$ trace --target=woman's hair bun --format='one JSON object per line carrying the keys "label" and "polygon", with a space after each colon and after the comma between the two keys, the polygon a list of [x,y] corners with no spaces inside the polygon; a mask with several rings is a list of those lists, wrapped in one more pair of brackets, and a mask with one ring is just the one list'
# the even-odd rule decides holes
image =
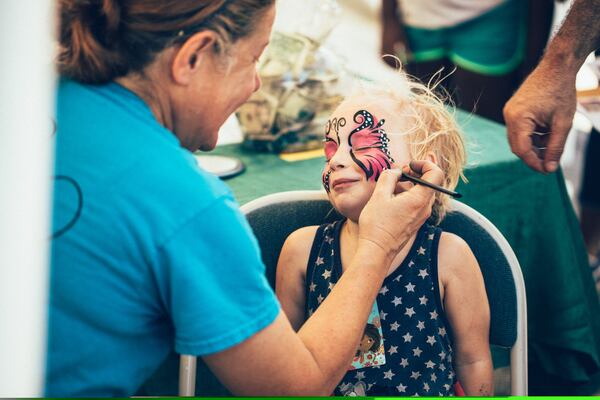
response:
{"label": "woman's hair bun", "polygon": [[127,72],[127,64],[121,55],[118,40],[121,22],[121,9],[118,0],[60,0],[60,49],[58,61],[59,70],[61,74],[84,83],[103,83]]}

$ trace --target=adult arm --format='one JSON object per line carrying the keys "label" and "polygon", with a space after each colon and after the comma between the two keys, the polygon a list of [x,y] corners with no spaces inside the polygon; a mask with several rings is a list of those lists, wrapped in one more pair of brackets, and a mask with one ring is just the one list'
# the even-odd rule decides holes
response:
{"label": "adult arm", "polygon": [[[540,172],[554,172],[557,168],[571,125],[576,106],[575,80],[577,72],[588,55],[600,45],[600,0],[576,0],[559,31],[548,47],[547,51],[540,63],[505,106],[504,113],[510,145],[513,152],[532,168]],[[544,159],[539,159],[533,149],[530,137],[533,131],[542,127],[550,132]]]}
{"label": "adult arm", "polygon": [[[409,48],[403,24],[400,18],[398,0],[382,0],[381,20],[382,24],[381,46],[380,53],[385,63],[394,68],[398,68],[397,61],[393,58],[384,56],[389,55],[399,56],[398,51],[402,47],[407,58],[409,53]],[[405,62],[408,60],[400,60]]]}
{"label": "adult arm", "polygon": [[[362,212],[359,221],[359,240],[355,256],[334,289],[311,318],[305,322],[297,334],[282,312],[273,323],[250,338],[235,346],[204,358],[208,365],[233,393],[239,395],[329,395],[345,373],[357,347],[374,300],[394,256],[429,216],[433,192],[422,186],[416,186],[406,192],[394,195],[400,171],[386,171],[380,178],[373,196]],[[440,185],[443,177],[442,171],[431,162],[411,162],[411,168],[429,181]]]}
{"label": "adult arm", "polygon": [[466,242],[456,235],[443,233],[440,241],[438,254],[440,275],[444,290],[444,301],[445,311],[453,332],[453,347],[455,352],[454,363],[459,381],[467,396],[493,396],[493,370],[489,342],[490,311],[482,275],[478,263]]}

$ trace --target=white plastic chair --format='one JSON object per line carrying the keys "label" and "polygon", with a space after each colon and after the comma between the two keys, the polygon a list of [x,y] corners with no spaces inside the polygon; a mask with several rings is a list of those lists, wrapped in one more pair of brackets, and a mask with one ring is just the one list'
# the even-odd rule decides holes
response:
{"label": "white plastic chair", "polygon": [[[522,273],[517,259],[508,242],[493,224],[477,211],[466,205],[457,201],[452,201],[452,212],[448,214],[441,226],[444,230],[461,236],[470,246],[481,267],[491,308],[490,343],[497,346],[510,349],[511,395],[518,396],[527,396],[527,317],[525,288]],[[241,207],[249,222],[258,240],[269,281],[274,288],[277,261],[283,244],[288,235],[300,227],[311,225],[318,225],[340,217],[332,208],[324,191],[292,191],[268,195],[250,202]],[[182,355],[180,373],[180,396],[191,396],[195,395],[195,357]]]}

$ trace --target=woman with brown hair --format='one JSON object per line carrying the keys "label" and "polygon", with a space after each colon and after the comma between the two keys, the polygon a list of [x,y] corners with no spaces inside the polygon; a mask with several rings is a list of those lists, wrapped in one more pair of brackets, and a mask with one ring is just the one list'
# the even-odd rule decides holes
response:
{"label": "woman with brown hair", "polygon": [[[214,149],[220,124],[261,85],[254,66],[268,42],[275,12],[274,0],[60,0],[60,79],[57,92],[56,177],[54,191],[48,357],[45,395],[53,397],[132,396],[172,350],[201,357],[230,391],[240,395],[330,394],[351,361],[375,297],[393,257],[428,216],[432,192],[421,185],[399,195],[394,195],[399,171],[383,173],[374,195],[360,217],[360,237],[352,263],[328,299],[296,334],[291,327],[266,280],[257,244],[228,187],[196,166],[192,151]],[[412,162],[411,169],[434,183],[441,183],[443,173],[430,162]]]}

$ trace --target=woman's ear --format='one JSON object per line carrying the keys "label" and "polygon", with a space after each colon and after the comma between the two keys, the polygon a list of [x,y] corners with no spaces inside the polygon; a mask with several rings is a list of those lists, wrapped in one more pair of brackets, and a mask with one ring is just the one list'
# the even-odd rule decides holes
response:
{"label": "woman's ear", "polygon": [[202,66],[206,64],[207,59],[213,55],[214,47],[217,41],[217,37],[215,33],[211,31],[203,31],[195,34],[185,41],[175,52],[171,67],[172,76],[176,84],[185,85],[190,83],[194,75]]}

